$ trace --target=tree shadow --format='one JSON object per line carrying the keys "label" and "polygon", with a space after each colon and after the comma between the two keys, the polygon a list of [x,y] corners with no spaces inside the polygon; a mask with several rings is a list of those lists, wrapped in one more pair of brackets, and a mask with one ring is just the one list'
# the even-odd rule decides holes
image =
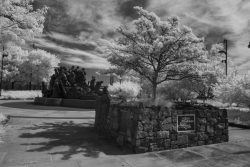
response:
{"label": "tree shadow", "polygon": [[94,111],[93,109],[89,109],[75,108],[64,107],[54,106],[46,106],[33,104],[35,103],[32,101],[23,101],[15,102],[11,102],[5,101],[7,102],[2,102],[0,105],[0,106],[12,108],[25,109],[43,110],[50,110],[65,111],[69,111],[70,108],[70,111]]}
{"label": "tree shadow", "polygon": [[[100,154],[111,155],[121,155],[132,154],[132,151],[125,149],[118,148],[114,140],[108,137],[102,136],[96,133],[94,129],[93,124],[87,123],[81,123],[77,124],[72,121],[68,122],[56,123],[44,123],[41,125],[35,125],[32,127],[24,127],[19,130],[25,130],[29,129],[31,133],[23,133],[18,137],[27,139],[27,141],[21,145],[29,145],[29,150],[26,152],[47,152],[52,155],[59,156],[61,160],[68,160],[74,156],[86,157],[99,158]],[[37,141],[33,140],[30,143],[29,139],[38,139]],[[41,139],[39,142],[39,138]]]}

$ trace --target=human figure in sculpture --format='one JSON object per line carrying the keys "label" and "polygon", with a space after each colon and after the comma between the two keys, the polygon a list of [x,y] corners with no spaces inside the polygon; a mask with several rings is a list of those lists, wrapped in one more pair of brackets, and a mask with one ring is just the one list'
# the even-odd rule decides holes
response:
{"label": "human figure in sculpture", "polygon": [[90,88],[93,92],[95,88],[95,82],[96,80],[94,76],[92,76],[92,78],[90,82]]}
{"label": "human figure in sculpture", "polygon": [[69,81],[72,87],[75,83],[75,75],[73,71],[72,73],[71,71],[70,75],[69,79],[70,77]]}
{"label": "human figure in sculpture", "polygon": [[94,92],[97,94],[102,94],[102,92],[100,90],[101,84],[102,86],[103,81],[100,81],[96,82],[96,84],[94,88]]}

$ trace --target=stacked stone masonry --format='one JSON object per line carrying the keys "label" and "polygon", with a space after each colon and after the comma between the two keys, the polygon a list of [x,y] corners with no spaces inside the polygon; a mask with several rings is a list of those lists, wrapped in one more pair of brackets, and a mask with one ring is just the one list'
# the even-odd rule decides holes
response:
{"label": "stacked stone masonry", "polygon": [[[141,153],[155,151],[174,149],[188,147],[212,144],[216,143],[227,142],[228,140],[228,125],[227,112],[225,109],[221,109],[211,106],[203,106],[179,103],[175,105],[176,107],[169,108],[163,107],[159,107],[153,106],[144,108],[140,103],[134,104],[125,103],[118,105],[111,105],[100,102],[98,107],[96,117],[95,128],[101,133],[112,137],[121,146],[130,148],[136,153]],[[177,115],[189,115],[194,114],[196,127],[194,131],[190,132],[177,132]]]}

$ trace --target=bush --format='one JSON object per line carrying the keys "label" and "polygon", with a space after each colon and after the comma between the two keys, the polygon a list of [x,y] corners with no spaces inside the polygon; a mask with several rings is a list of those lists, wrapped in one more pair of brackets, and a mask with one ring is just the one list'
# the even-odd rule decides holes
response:
{"label": "bush", "polygon": [[34,99],[36,97],[42,97],[42,95],[41,90],[36,90],[38,91],[4,91],[3,90],[1,99],[11,99],[15,100],[24,99]]}
{"label": "bush", "polygon": [[3,120],[4,122],[7,118],[4,114],[0,113],[0,124]]}
{"label": "bush", "polygon": [[228,116],[229,122],[234,123],[245,125],[250,125],[250,112],[242,111],[238,109],[230,109],[226,110],[228,111]]}
{"label": "bush", "polygon": [[108,86],[108,90],[111,96],[120,97],[118,98],[127,99],[131,99],[135,98],[139,95],[141,88],[139,84],[131,82],[132,81],[125,81],[121,83],[117,82],[112,85],[110,85]]}

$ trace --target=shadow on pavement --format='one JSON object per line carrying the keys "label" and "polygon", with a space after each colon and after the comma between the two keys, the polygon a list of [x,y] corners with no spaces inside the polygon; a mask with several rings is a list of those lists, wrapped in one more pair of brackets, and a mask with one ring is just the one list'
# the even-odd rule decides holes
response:
{"label": "shadow on pavement", "polygon": [[[19,138],[23,138],[26,142],[23,143],[23,145],[30,145],[30,149],[26,152],[49,152],[53,156],[61,157],[60,160],[68,160],[75,156],[86,157],[98,158],[101,153],[103,157],[103,153],[106,155],[120,155],[131,154],[132,152],[128,150],[123,150],[118,148],[114,141],[107,137],[101,136],[96,133],[94,129],[93,124],[89,123],[81,123],[77,124],[72,121],[68,122],[54,123],[44,123],[40,125],[35,125],[32,127],[25,127],[19,130],[25,130],[29,129],[31,133],[24,133],[19,136]],[[33,141],[31,143],[29,139]],[[36,141],[33,139],[39,139]]]}
{"label": "shadow on pavement", "polygon": [[[69,109],[68,107],[49,106],[37,105],[32,102],[34,101],[25,101],[15,102],[11,102],[5,101],[7,102],[2,102],[0,105],[1,106],[12,108],[24,109],[28,109],[43,110],[53,110],[64,111],[68,111]],[[90,111],[91,109],[72,108],[70,108],[70,112],[71,111]]]}

